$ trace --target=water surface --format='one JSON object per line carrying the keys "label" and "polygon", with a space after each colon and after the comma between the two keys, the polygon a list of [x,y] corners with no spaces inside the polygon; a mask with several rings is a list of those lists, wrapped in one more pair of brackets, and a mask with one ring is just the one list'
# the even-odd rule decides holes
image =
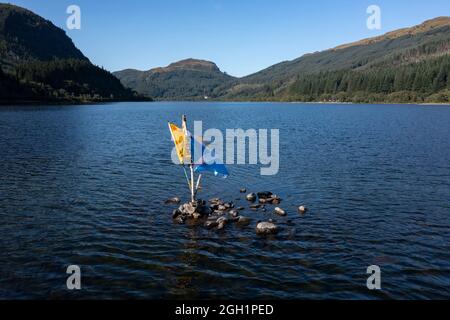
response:
{"label": "water surface", "polygon": [[[269,103],[120,103],[107,105],[77,106],[0,107],[0,298],[289,298],[387,299],[450,298],[450,107],[440,106],[388,105],[316,105]],[[280,172],[277,176],[261,177],[258,166],[230,166],[231,176],[225,180],[207,176],[201,198],[220,197],[247,206],[238,189],[244,187],[251,191],[271,190],[283,198],[282,207],[289,212],[287,218],[245,210],[242,214],[255,219],[247,229],[230,225],[224,232],[211,231],[200,227],[174,224],[171,218],[172,207],[162,205],[165,199],[177,195],[188,201],[188,194],[181,168],[172,164],[170,158],[172,145],[167,127],[167,120],[180,122],[181,114],[187,114],[189,120],[203,120],[203,128],[280,128]],[[274,218],[282,229],[279,235],[269,238],[255,236],[255,221]],[[66,267],[73,264],[82,268],[82,291],[70,293],[66,288]],[[366,268],[374,263],[382,268],[382,290],[376,292],[366,289]],[[304,203],[311,209],[304,217],[298,214],[295,207]]]}

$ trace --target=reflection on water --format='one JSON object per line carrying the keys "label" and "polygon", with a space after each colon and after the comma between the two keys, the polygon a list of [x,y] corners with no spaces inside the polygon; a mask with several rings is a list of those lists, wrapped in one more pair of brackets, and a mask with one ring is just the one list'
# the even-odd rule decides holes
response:
{"label": "reflection on water", "polygon": [[[450,272],[450,140],[450,108],[425,106],[385,106],[224,103],[122,103],[107,105],[85,106],[0,107],[0,252],[0,298],[354,298],[449,298]],[[175,225],[170,217],[173,207],[162,205],[165,199],[176,195],[188,200],[188,194],[181,168],[173,165],[170,160],[171,144],[166,121],[178,121],[184,112],[190,120],[203,120],[203,128],[280,128],[280,173],[276,176],[260,176],[258,166],[230,166],[231,176],[225,180],[206,176],[200,196],[205,199],[220,197],[248,207],[239,189],[244,187],[251,191],[271,190],[283,198],[282,206],[288,213],[287,217],[279,217],[270,212],[254,212],[247,209],[241,214],[254,218],[252,224],[244,229],[230,224],[222,233],[190,225]],[[70,264],[81,265],[83,291],[70,293],[65,289],[66,267]],[[375,292],[366,289],[366,267],[372,264],[381,265],[383,291]],[[256,236],[254,229],[257,220],[275,219],[282,230],[277,236],[266,238]],[[299,215],[295,208],[300,204],[307,204],[311,210],[305,215]]]}

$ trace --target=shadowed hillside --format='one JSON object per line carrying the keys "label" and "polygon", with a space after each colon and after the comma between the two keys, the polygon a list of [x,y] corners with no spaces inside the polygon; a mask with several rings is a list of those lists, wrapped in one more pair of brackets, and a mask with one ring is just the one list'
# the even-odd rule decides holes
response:
{"label": "shadowed hillside", "polygon": [[49,21],[42,18],[28,10],[8,4],[0,4],[0,102],[6,103],[13,102],[31,102],[35,101],[56,102],[87,102],[121,100],[132,100],[141,98],[131,90],[124,88],[120,81],[110,73],[92,64],[75,46],[70,38],[60,29],[55,26]]}

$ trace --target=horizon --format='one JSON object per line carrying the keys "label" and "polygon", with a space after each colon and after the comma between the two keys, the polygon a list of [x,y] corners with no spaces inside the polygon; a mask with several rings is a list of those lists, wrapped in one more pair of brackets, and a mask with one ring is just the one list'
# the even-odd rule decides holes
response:
{"label": "horizon", "polygon": [[[265,69],[275,64],[295,59],[307,54],[331,49],[341,45],[382,35],[388,32],[420,24],[427,20],[450,15],[447,1],[439,0],[424,4],[417,1],[398,1],[392,4],[385,0],[375,2],[381,8],[381,30],[371,30],[366,27],[366,20],[371,15],[366,12],[368,6],[375,3],[371,1],[347,1],[338,4],[325,0],[312,4],[288,0],[274,5],[265,1],[252,6],[256,1],[250,1],[241,6],[235,1],[226,2],[221,0],[183,3],[174,0],[165,2],[155,1],[148,3],[138,0],[131,0],[132,5],[122,6],[117,2],[106,4],[90,3],[86,0],[72,1],[46,1],[46,5],[30,0],[10,0],[9,3],[31,10],[64,30],[78,48],[94,63],[112,72],[128,69],[146,71],[190,58],[214,62],[223,72],[236,77],[244,77]],[[81,30],[69,30],[66,25],[66,21],[69,16],[66,12],[67,6],[77,4],[81,10]],[[178,23],[167,23],[166,15]],[[212,10],[211,14],[205,16],[206,10]],[[295,12],[304,14],[296,18]],[[239,6],[239,11],[233,10],[234,6]],[[146,41],[148,33],[152,41]],[[330,10],[322,10],[323,5]],[[205,24],[213,27],[205,29]],[[145,12],[151,13],[146,17]]]}

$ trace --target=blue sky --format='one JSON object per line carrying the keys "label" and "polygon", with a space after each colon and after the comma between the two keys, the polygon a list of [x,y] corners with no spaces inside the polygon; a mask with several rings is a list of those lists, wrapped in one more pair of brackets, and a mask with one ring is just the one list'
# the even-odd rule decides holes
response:
{"label": "blue sky", "polygon": [[[417,24],[434,17],[450,15],[450,0],[315,0],[311,1],[299,0],[118,0],[101,1],[87,0],[9,0],[8,2],[25,7],[52,21],[56,25],[63,28],[75,43],[92,62],[112,71],[128,68],[147,70],[154,67],[165,66],[172,62],[191,57],[213,61],[224,71],[236,76],[247,75],[279,62],[296,58],[306,53],[318,51],[363,38],[375,36],[392,30]],[[80,5],[82,16],[82,30],[66,30],[67,7],[72,4]],[[369,30],[366,26],[367,6],[377,4],[381,8],[382,30]]]}

